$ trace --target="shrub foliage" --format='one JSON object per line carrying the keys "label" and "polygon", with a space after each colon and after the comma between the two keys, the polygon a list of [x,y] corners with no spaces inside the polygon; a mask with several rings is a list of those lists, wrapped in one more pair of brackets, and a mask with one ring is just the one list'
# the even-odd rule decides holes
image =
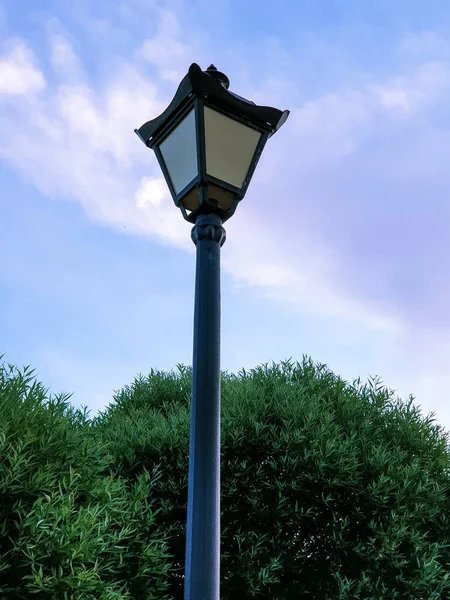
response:
{"label": "shrub foliage", "polygon": [[127,599],[141,599],[154,600],[167,597],[168,569],[166,546],[162,533],[154,524],[154,513],[149,492],[152,483],[149,474],[143,470],[129,486],[119,474],[105,476],[101,443],[96,439],[86,412],[71,408],[68,397],[63,395],[49,398],[43,386],[37,383],[28,367],[21,371],[3,363],[0,367],[0,595],[3,600],[38,598],[43,600],[88,599],[112,600]]}
{"label": "shrub foliage", "polygon": [[[301,363],[284,362],[222,377],[222,482],[221,597],[225,600],[310,598],[323,600],[442,599],[450,597],[450,492],[448,436],[431,416],[424,418],[412,399],[402,403],[376,379],[350,384],[305,357]],[[63,598],[138,599],[183,598],[189,423],[190,369],[180,366],[171,374],[153,371],[116,393],[110,406],[92,421],[85,412],[71,408],[67,397],[50,398],[29,372],[2,366],[0,383],[0,500],[0,598]]]}

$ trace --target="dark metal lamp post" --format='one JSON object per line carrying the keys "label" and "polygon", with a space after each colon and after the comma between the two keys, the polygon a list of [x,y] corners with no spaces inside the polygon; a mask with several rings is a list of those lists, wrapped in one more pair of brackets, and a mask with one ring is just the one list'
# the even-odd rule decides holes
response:
{"label": "dark metal lamp post", "polygon": [[228,91],[229,79],[212,65],[205,72],[194,62],[180,84],[172,102],[160,116],[142,125],[136,132],[146,146],[154,150],[176,206],[180,208],[185,219],[195,224],[192,230],[192,239],[196,246],[196,270],[194,326],[193,373],[191,409],[184,600],[219,600],[220,558],[220,249],[226,238],[222,225],[235,211],[238,203],[244,196],[267,139],[284,124],[290,112],[257,105]]}

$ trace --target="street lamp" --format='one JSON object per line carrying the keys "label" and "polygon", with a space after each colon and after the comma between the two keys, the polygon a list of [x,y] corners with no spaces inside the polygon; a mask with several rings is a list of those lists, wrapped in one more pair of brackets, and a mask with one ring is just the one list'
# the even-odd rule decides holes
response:
{"label": "street lamp", "polygon": [[282,127],[290,112],[257,105],[229,91],[229,79],[212,65],[205,72],[194,62],[180,84],[174,97],[164,113],[134,131],[146,145],[154,150],[175,204],[180,208],[185,219],[194,224],[191,236],[196,248],[196,273],[194,319],[193,371],[191,407],[184,600],[219,600],[220,558],[220,248],[225,241],[225,231],[222,225],[235,211],[238,203],[244,196],[267,139]]}

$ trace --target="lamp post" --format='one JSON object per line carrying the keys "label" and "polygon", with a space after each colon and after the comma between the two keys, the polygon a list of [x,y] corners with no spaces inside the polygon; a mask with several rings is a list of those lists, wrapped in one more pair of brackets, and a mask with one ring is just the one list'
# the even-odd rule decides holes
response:
{"label": "lamp post", "polygon": [[185,219],[194,224],[191,236],[196,248],[196,267],[193,360],[189,460],[185,577],[184,600],[219,600],[220,558],[220,249],[225,240],[225,231],[222,225],[235,211],[238,203],[244,196],[267,139],[277,131],[287,119],[289,112],[257,105],[229,91],[229,79],[212,65],[205,72],[194,62],[181,82],[173,99],[164,112],[135,131],[146,146],[154,150],[175,204],[180,208]]}

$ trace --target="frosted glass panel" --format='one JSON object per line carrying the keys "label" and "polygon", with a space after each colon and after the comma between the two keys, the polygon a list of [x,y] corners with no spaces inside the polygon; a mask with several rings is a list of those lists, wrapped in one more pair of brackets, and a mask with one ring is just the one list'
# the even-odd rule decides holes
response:
{"label": "frosted glass panel", "polygon": [[197,163],[197,147],[195,123],[195,111],[193,109],[176,128],[160,145],[160,150],[170,175],[171,180],[177,194],[191,182],[196,177],[198,172]]}
{"label": "frosted glass panel", "polygon": [[205,133],[206,155],[206,170],[208,174],[232,185],[238,188],[242,187],[254,155],[261,133],[210,108],[205,106]]}

